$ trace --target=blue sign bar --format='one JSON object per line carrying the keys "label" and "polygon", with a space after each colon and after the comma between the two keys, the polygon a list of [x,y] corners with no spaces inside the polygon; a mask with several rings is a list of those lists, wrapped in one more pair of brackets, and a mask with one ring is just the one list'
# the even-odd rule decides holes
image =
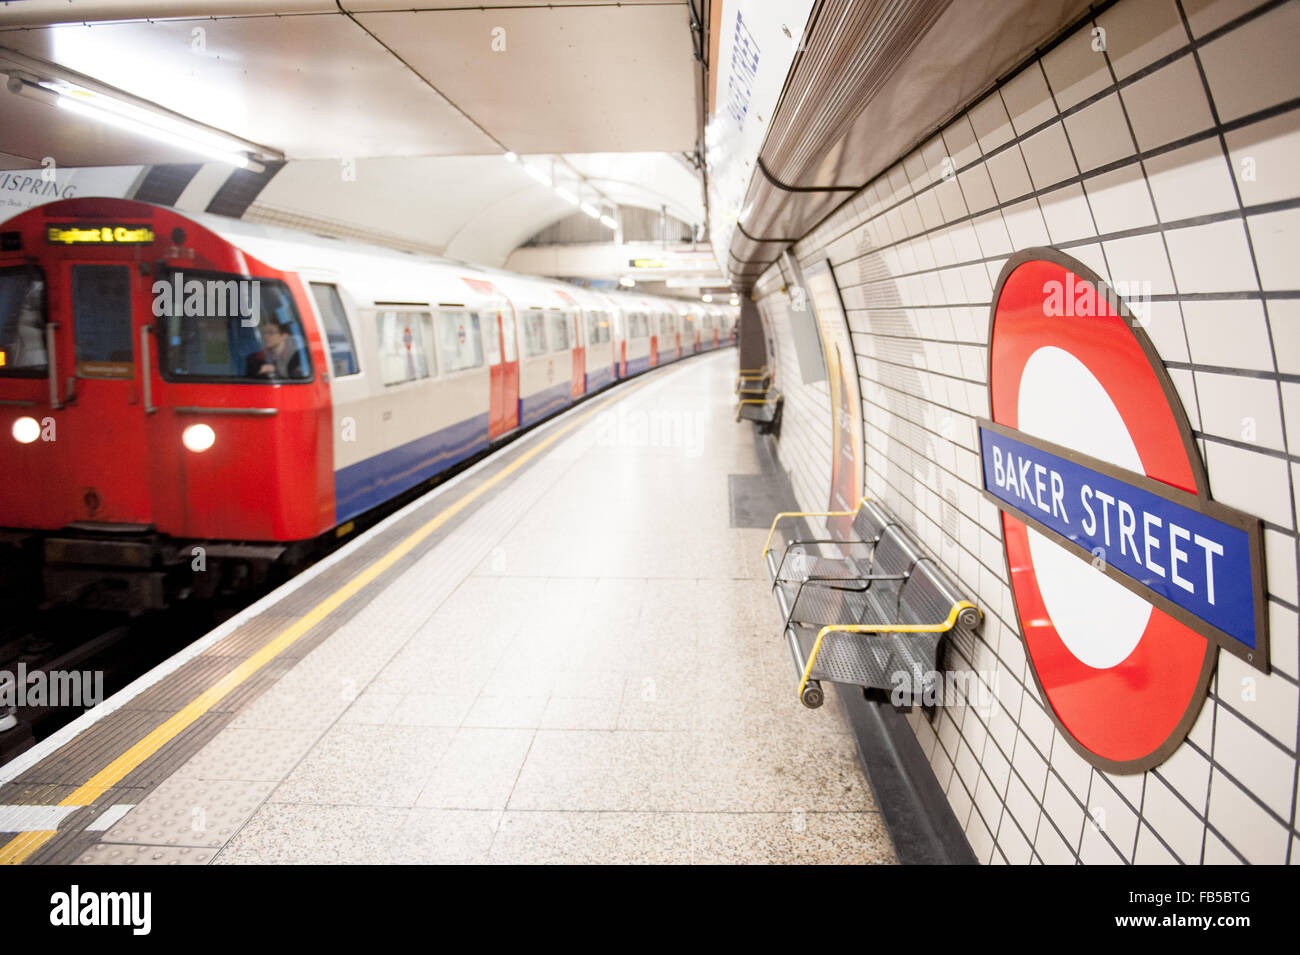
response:
{"label": "blue sign bar", "polygon": [[984,488],[1000,501],[1093,554],[1099,555],[1114,569],[1253,650],[1256,646],[1255,583],[1252,577],[1251,538],[1245,530],[1134,484],[1017,439],[980,427]]}

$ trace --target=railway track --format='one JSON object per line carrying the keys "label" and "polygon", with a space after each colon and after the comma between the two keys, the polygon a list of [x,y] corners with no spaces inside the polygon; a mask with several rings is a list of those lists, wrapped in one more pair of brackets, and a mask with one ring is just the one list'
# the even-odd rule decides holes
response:
{"label": "railway track", "polygon": [[70,608],[18,611],[0,630],[0,766],[53,733],[210,629],[222,617],[207,606],[131,618],[121,614],[91,613]]}

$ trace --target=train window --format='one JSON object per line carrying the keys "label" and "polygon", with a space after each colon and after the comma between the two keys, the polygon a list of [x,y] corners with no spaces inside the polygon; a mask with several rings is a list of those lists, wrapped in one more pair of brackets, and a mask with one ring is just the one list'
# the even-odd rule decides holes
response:
{"label": "train window", "polygon": [[482,316],[481,321],[485,339],[488,363],[492,365],[497,365],[501,362],[499,333],[496,317],[490,314]]}
{"label": "train window", "polygon": [[77,374],[84,377],[129,378],[134,374],[134,353],[132,337],[131,272],[130,267],[119,265],[78,265],[72,267],[72,296]]}
{"label": "train window", "polygon": [[505,362],[516,362],[518,357],[515,316],[512,307],[501,312],[501,321]]}
{"label": "train window", "polygon": [[455,310],[439,312],[436,319],[438,343],[446,372],[450,372],[482,366],[484,362],[479,313]]}
{"label": "train window", "polygon": [[610,324],[608,312],[603,311],[593,311],[588,317],[588,327],[589,345],[610,342]]}
{"label": "train window", "polygon": [[571,346],[569,318],[567,313],[557,311],[551,313],[552,348],[556,351],[568,350]]}
{"label": "train window", "polygon": [[305,382],[312,378],[312,364],[304,330],[288,286],[279,280],[188,270],[181,271],[160,268],[152,307],[161,324],[160,371],[168,381],[230,380],[252,383],[271,381]]}
{"label": "train window", "polygon": [[47,360],[45,348],[45,283],[42,273],[34,268],[0,270],[0,376],[13,377],[37,377],[47,374]]}
{"label": "train window", "polygon": [[334,377],[342,377],[359,373],[359,366],[351,332],[343,305],[336,286],[323,283],[310,283],[310,288],[324,326]]}
{"label": "train window", "polygon": [[380,348],[380,357],[384,385],[392,385],[429,377],[436,374],[436,362],[432,353],[432,315],[427,312],[401,311],[381,311],[376,313]]}
{"label": "train window", "polygon": [[530,309],[523,314],[524,345],[525,355],[529,357],[534,357],[544,354],[547,350],[546,325],[546,317],[543,311],[536,309]]}

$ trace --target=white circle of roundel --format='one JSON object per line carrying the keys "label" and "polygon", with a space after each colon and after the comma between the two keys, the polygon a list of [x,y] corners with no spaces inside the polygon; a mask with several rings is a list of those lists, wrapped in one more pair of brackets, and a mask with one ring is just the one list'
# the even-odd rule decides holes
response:
{"label": "white circle of roundel", "polygon": [[[1126,659],[1140,640],[1152,613],[1152,605],[1031,528],[1027,538],[1037,581],[1048,614],[1066,648],[1085,665],[1098,669],[1111,668]],[[1019,431],[1081,452],[1139,474],[1144,473],[1138,452],[1119,412],[1100,383],[1077,357],[1058,347],[1045,345],[1030,356],[1023,371],[1018,397]],[[1081,512],[1066,505],[1066,515],[1072,521],[1081,520]]]}

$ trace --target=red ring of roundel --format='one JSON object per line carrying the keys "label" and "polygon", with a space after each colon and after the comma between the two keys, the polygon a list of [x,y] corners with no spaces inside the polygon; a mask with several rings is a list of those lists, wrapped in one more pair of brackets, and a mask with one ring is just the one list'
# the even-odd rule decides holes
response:
{"label": "red ring of roundel", "polygon": [[[1060,725],[1086,750],[1110,764],[1143,763],[1166,744],[1199,699],[1207,654],[1215,652],[1206,639],[1155,606],[1145,631],[1130,656],[1109,670],[1097,670],[1082,663],[1069,651],[1048,617],[1029,550],[1027,526],[1004,511],[1001,516],[1009,570],[1026,648],[1042,690]],[[1097,317],[1063,317],[1045,315],[1046,283],[1085,282],[1083,277],[1055,261],[1031,260],[1018,265],[1005,279],[995,306],[991,340],[990,393],[992,421],[1018,429],[1018,389],[1026,362],[1039,347],[1059,346],[1082,362],[1102,385],[1126,423],[1147,476],[1196,494],[1195,476],[1178,424],[1152,364],[1129,326],[1100,295],[1096,301]]]}

